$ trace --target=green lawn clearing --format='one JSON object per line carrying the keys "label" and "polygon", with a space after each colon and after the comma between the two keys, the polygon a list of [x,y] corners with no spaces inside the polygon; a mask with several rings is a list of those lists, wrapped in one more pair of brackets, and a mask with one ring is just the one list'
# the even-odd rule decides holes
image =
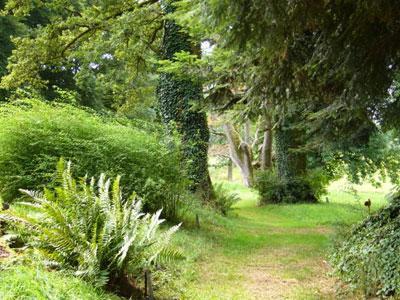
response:
{"label": "green lawn clearing", "polygon": [[[176,242],[189,254],[183,271],[177,273],[172,282],[184,288],[179,291],[178,299],[335,299],[341,285],[328,275],[330,270],[327,259],[333,239],[337,229],[350,225],[364,218],[369,213],[363,204],[367,198],[371,198],[373,211],[385,204],[384,195],[390,191],[390,184],[377,189],[368,184],[349,188],[346,179],[330,185],[328,195],[329,203],[289,205],[270,205],[259,207],[257,201],[257,192],[243,187],[239,182],[223,182],[232,191],[238,193],[241,199],[227,218],[212,214],[203,213],[200,217],[201,229],[183,229],[177,234]],[[356,189],[357,195],[353,194]]]}

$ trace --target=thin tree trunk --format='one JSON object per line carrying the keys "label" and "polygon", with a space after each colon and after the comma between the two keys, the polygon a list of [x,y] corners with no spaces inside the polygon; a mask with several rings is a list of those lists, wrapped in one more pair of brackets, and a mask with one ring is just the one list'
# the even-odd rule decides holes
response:
{"label": "thin tree trunk", "polygon": [[228,158],[228,170],[227,179],[228,181],[232,181],[233,179],[233,166],[231,158]]}
{"label": "thin tree trunk", "polygon": [[264,131],[263,144],[262,144],[260,156],[261,170],[266,170],[272,168],[272,137],[273,139],[272,132],[272,123],[270,118],[266,116],[266,119],[264,123]]}
{"label": "thin tree trunk", "polygon": [[286,181],[292,178],[292,174],[291,169],[289,162],[289,147],[290,145],[287,131],[285,131],[283,127],[282,129],[282,125],[277,125],[275,132],[275,141],[276,159],[277,175],[281,181]]}

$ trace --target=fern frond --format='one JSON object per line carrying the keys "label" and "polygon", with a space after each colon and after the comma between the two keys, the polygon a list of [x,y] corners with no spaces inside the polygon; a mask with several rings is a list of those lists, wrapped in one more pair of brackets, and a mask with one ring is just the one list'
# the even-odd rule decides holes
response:
{"label": "fern frond", "polygon": [[[56,187],[54,191],[46,190],[44,194],[33,191],[21,190],[31,198],[33,202],[25,202],[20,204],[34,206],[37,213],[28,216],[19,215],[15,212],[0,213],[0,220],[31,226],[31,244],[40,249],[51,260],[66,268],[75,269],[76,275],[82,277],[98,286],[106,284],[110,275],[122,274],[137,275],[154,262],[167,261],[184,256],[177,250],[169,247],[171,237],[178,229],[180,224],[165,231],[160,231],[160,224],[165,221],[160,218],[162,209],[153,214],[146,214],[142,212],[142,201],[136,194],[124,201],[122,197],[119,176],[112,182],[102,174],[97,182],[97,187],[93,178],[88,185],[86,178],[77,183],[72,177],[70,161],[64,169],[58,171],[62,176],[61,186]],[[65,166],[61,162],[59,166]]]}
{"label": "fern frond", "polygon": [[171,245],[165,247],[159,252],[157,256],[149,260],[151,261],[155,264],[160,264],[164,265],[165,264],[170,264],[175,261],[178,260],[182,260],[186,258],[183,251],[180,249]]}

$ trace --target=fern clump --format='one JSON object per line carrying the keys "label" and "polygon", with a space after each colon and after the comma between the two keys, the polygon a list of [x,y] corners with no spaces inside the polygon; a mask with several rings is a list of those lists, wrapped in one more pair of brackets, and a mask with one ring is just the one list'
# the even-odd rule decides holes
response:
{"label": "fern clump", "polygon": [[102,174],[97,182],[92,178],[88,184],[86,177],[77,183],[72,176],[70,162],[66,168],[60,163],[61,185],[52,190],[46,188],[44,193],[22,190],[32,201],[19,203],[28,206],[35,211],[28,216],[19,214],[11,210],[0,215],[2,220],[21,225],[30,232],[30,245],[44,253],[50,262],[58,264],[63,269],[71,270],[78,276],[100,287],[108,286],[120,291],[124,295],[132,295],[139,290],[137,286],[137,278],[142,275],[144,270],[150,269],[158,259],[164,255],[171,256],[177,255],[174,251],[168,250],[171,237],[178,229],[179,225],[174,226],[165,231],[160,231],[159,225],[165,220],[160,219],[161,209],[153,214],[146,214],[142,212],[142,201],[135,195],[127,199],[123,199],[120,186],[120,176],[112,182]]}
{"label": "fern clump", "polygon": [[233,205],[240,200],[240,199],[238,195],[234,193],[230,193],[228,189],[224,188],[225,187],[221,184],[215,184],[214,189],[214,198],[212,204],[212,205],[216,210],[224,215],[227,215],[229,210],[231,210]]}

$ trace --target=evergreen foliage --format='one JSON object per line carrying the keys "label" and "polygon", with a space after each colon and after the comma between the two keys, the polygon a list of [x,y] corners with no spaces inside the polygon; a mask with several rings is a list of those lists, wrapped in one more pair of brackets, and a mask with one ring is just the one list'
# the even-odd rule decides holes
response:
{"label": "evergreen foliage", "polygon": [[[340,131],[341,140],[345,141],[351,139],[355,140],[354,129],[346,126],[351,123],[356,124],[361,128],[373,127],[370,121],[372,117],[379,118],[388,107],[388,89],[392,86],[394,77],[398,72],[399,51],[400,45],[396,37],[400,30],[400,26],[396,21],[400,14],[399,8],[390,1],[354,1],[350,2],[322,1],[301,2],[285,1],[216,1],[202,0],[192,1],[182,0],[180,6],[182,10],[182,22],[191,25],[193,31],[207,38],[215,39],[218,47],[237,51],[234,55],[243,54],[244,58],[241,64],[248,80],[252,97],[247,98],[254,108],[260,104],[262,93],[273,102],[280,105],[295,105],[301,101],[318,111],[318,118],[312,118],[312,125],[325,132],[325,144],[328,137],[338,138],[334,128],[351,129]],[[340,112],[341,118],[334,118]],[[325,126],[328,119],[331,125]]]}
{"label": "evergreen foliage", "polygon": [[[122,198],[119,176],[112,182],[102,174],[97,181],[93,178],[87,183],[85,177],[79,184],[72,178],[70,162],[66,168],[61,160],[57,171],[61,177],[59,186],[54,189],[45,189],[43,194],[34,191],[20,190],[31,198],[31,202],[22,202],[21,205],[28,205],[36,212],[27,216],[11,210],[2,214],[0,219],[22,226],[30,233],[30,245],[43,251],[50,261],[54,261],[65,269],[74,271],[76,275],[100,287],[107,285],[116,287],[121,293],[128,288],[133,289],[132,293],[138,288],[135,284],[138,277],[164,254],[167,259],[179,254],[167,249],[171,236],[178,230],[179,225],[172,227],[164,232],[160,232],[159,225],[164,221],[160,219],[161,209],[152,215],[142,213],[142,202],[135,194],[127,199]],[[129,281],[131,286],[126,288]]]}
{"label": "evergreen foliage", "polygon": [[304,177],[290,177],[286,179],[282,179],[273,172],[269,170],[270,171],[259,172],[256,182],[256,186],[260,196],[260,204],[281,203],[312,203],[317,202],[316,192],[312,187],[309,181]]}

